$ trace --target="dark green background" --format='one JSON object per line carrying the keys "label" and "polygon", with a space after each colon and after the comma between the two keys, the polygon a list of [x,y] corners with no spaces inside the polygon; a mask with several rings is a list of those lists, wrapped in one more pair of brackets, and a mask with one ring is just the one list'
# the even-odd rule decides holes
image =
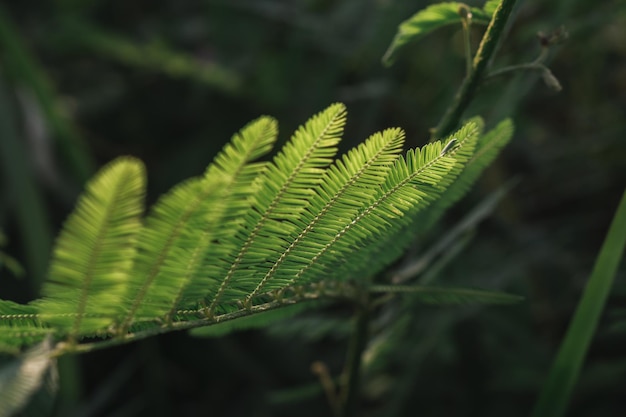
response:
{"label": "dark green background", "polygon": [[[20,281],[5,269],[0,270],[0,298],[27,301],[37,295],[36,242],[45,249],[71,208],[87,174],[119,155],[136,155],[146,163],[149,175],[149,203],[182,179],[201,173],[229,137],[248,121],[266,113],[279,119],[281,143],[311,116],[337,100],[348,105],[349,118],[342,151],[350,148],[376,131],[395,125],[407,130],[409,147],[424,145],[463,77],[464,63],[461,34],[458,27],[447,27],[403,49],[397,63],[387,70],[379,62],[399,23],[430,3],[421,1],[375,0],[170,0],[58,1],[10,0],[1,3],[5,24],[0,42],[0,79],[6,90],[4,123],[16,126],[15,137],[2,136],[3,146],[0,199],[0,227],[9,241],[1,250],[19,259],[28,273]],[[514,21],[492,68],[531,61],[540,53],[536,33],[565,26],[571,38],[551,51],[549,66],[564,87],[559,94],[548,89],[536,74],[526,73],[496,80],[483,88],[465,116],[482,115],[489,126],[510,115],[516,123],[515,138],[469,196],[453,209],[435,232],[416,243],[419,254],[487,195],[514,177],[520,180],[459,256],[438,275],[437,283],[500,289],[525,296],[527,301],[511,307],[404,307],[403,332],[382,344],[389,352],[365,374],[363,415],[484,416],[527,416],[591,268],[626,181],[626,9],[620,1],[519,1]],[[62,394],[56,416],[319,416],[331,414],[310,370],[311,363],[322,359],[336,376],[342,369],[348,336],[350,309],[337,306],[270,328],[268,332],[252,331],[215,340],[194,339],[184,334],[173,334],[76,358],[75,373],[66,359],[62,365]],[[624,416],[626,409],[620,405],[626,383],[626,286],[622,267],[572,403],[570,416]],[[9,159],[30,174],[42,223],[34,242],[25,235],[20,183]],[[239,87],[202,78],[206,65],[222,66]],[[60,117],[59,125],[51,124],[39,104],[43,98]],[[159,52],[162,61],[138,58],[132,46]],[[181,57],[185,57],[177,74],[166,69]],[[46,128],[38,143],[32,128],[41,124]],[[472,34],[476,44],[483,30],[477,27]]]}

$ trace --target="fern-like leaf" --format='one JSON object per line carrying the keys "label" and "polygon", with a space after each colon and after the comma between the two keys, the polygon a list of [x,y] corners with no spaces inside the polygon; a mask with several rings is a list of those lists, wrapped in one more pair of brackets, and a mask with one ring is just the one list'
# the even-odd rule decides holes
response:
{"label": "fern-like leaf", "polygon": [[[361,279],[365,276],[371,276],[399,257],[415,236],[415,227],[420,227],[418,215],[436,203],[449,185],[457,178],[473,154],[478,138],[478,128],[474,122],[463,127],[444,142],[434,142],[422,148],[409,151],[405,160],[399,160],[396,167],[384,185],[378,198],[384,206],[388,207],[385,218],[375,213],[376,227],[371,225],[372,231],[364,243],[355,242],[351,244],[359,248],[358,262],[344,262],[341,256],[337,256],[333,263],[333,276],[348,278]],[[335,251],[341,252],[339,248],[347,251],[351,248],[348,240]],[[452,148],[448,145],[454,140]]]}
{"label": "fern-like leaf", "polygon": [[318,235],[320,231],[338,231],[343,225],[340,219],[352,219],[372,196],[371,190],[377,189],[384,181],[402,149],[405,133],[399,129],[389,129],[374,135],[331,165],[310,204],[298,219],[294,221],[300,231],[289,240],[281,242],[282,251],[253,291],[247,297],[248,301],[261,292],[285,287],[293,282],[292,270],[299,268],[303,259],[320,244]]}
{"label": "fern-like leaf", "polygon": [[[380,185],[373,191],[360,193],[361,200],[354,215],[346,218],[340,217],[330,219],[324,228],[318,228],[317,233],[310,235],[291,256],[293,261],[286,264],[281,272],[288,277],[283,284],[283,288],[295,284],[302,284],[322,279],[331,281],[345,279],[349,274],[343,275],[337,274],[342,264],[353,273],[371,276],[374,271],[362,269],[368,255],[367,248],[383,235],[395,227],[402,227],[405,210],[416,205],[428,204],[432,198],[436,198],[437,183],[444,177],[455,164],[455,159],[446,154],[442,154],[443,146],[438,142],[408,153],[406,158],[396,158]],[[345,259],[349,253],[350,259]]]}
{"label": "fern-like leaf", "polygon": [[[241,130],[216,158],[213,164],[209,166],[204,177],[192,179],[176,187],[157,202],[149,215],[139,241],[140,252],[135,268],[128,298],[132,303],[126,309],[122,329],[126,329],[134,319],[152,319],[166,316],[171,319],[183,296],[201,298],[206,292],[195,285],[192,291],[187,290],[188,285],[195,279],[201,280],[205,275],[207,261],[215,261],[216,251],[223,250],[229,239],[236,222],[250,207],[249,197],[254,195],[258,188],[255,180],[265,167],[265,163],[250,163],[271,149],[277,134],[277,124],[273,118],[261,117]],[[215,245],[221,240],[224,245]]]}
{"label": "fern-like leaf", "polygon": [[69,334],[72,338],[102,330],[112,323],[117,313],[117,306],[124,294],[135,252],[136,236],[141,227],[140,216],[143,210],[143,199],[145,191],[145,174],[143,164],[134,158],[123,157],[114,161],[101,170],[99,174],[87,184],[86,193],[80,198],[76,208],[66,222],[56,244],[48,278],[42,289],[43,299],[36,303],[42,320]]}
{"label": "fern-like leaf", "polygon": [[159,199],[141,226],[140,218],[145,182],[142,163],[130,158],[121,158],[103,169],[91,182],[59,236],[43,298],[26,306],[0,300],[0,351],[14,352],[51,334],[56,340],[73,342],[57,344],[58,352],[90,350],[91,346],[72,343],[86,336],[106,336],[114,344],[177,329],[188,329],[234,320],[221,326],[227,331],[288,313],[272,313],[236,323],[242,318],[306,301],[350,297],[369,278],[400,255],[414,235],[417,226],[426,227],[462,195],[510,137],[511,123],[505,122],[481,139],[475,154],[481,121],[469,123],[443,142],[435,142],[400,156],[405,134],[398,128],[375,134],[340,159],[333,161],[345,122],[345,106],[336,103],[308,120],[271,162],[252,162],[270,150],[278,134],[275,120],[262,116],[242,129],[207,168],[204,176],[187,180]]}
{"label": "fern-like leaf", "polygon": [[4,300],[0,300],[0,353],[18,354],[21,346],[33,344],[42,340],[48,335],[52,333],[52,329],[46,326],[38,319],[37,308],[31,305],[24,305]]}
{"label": "fern-like leaf", "polygon": [[[417,236],[421,235],[431,227],[434,220],[438,219],[451,204],[461,198],[487,165],[497,154],[506,141],[493,140],[490,132],[487,138],[480,136],[480,131],[483,124],[482,120],[478,119],[469,122],[458,131],[449,137],[466,140],[468,144],[452,150],[457,161],[448,174],[439,183],[440,189],[436,199],[432,200],[432,204],[415,207],[407,212],[407,221],[404,228],[390,231],[366,249],[372,254],[383,254],[387,256],[371,256],[366,258],[367,268],[378,271],[389,262],[385,259],[396,259]],[[465,177],[469,171],[473,179]],[[338,271],[345,274],[345,267]],[[494,142],[498,142],[497,147]]]}
{"label": "fern-like leaf", "polygon": [[257,195],[253,210],[249,210],[241,230],[236,237],[240,242],[239,248],[234,255],[228,258],[228,269],[224,271],[218,287],[211,290],[209,298],[207,313],[213,315],[219,305],[225,306],[242,298],[254,290],[262,278],[265,259],[273,257],[277,247],[292,234],[295,228],[294,223],[306,208],[314,194],[314,189],[320,182],[327,167],[331,162],[337,150],[336,146],[341,137],[346,118],[345,105],[337,103],[329,107],[312,118],[298,130],[269,166],[263,180],[262,186]]}
{"label": "fern-like leaf", "polygon": [[511,119],[505,119],[494,128],[480,137],[477,144],[475,153],[463,168],[462,172],[454,182],[450,183],[438,201],[420,215],[419,221],[422,226],[422,231],[426,231],[436,223],[447,209],[460,200],[470,189],[485,169],[489,166],[512,137],[514,127]]}

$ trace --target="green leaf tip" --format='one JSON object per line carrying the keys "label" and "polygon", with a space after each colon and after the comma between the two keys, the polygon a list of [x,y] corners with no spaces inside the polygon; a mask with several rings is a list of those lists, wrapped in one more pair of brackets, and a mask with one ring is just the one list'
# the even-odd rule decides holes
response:
{"label": "green leaf tip", "polygon": [[502,1],[503,0],[487,0],[484,6],[483,5],[483,10],[488,17],[491,18]]}

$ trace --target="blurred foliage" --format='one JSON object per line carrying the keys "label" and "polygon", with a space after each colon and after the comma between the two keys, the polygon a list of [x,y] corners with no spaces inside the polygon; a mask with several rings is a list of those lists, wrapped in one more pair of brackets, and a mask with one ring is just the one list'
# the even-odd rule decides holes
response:
{"label": "blurred foliage", "polygon": [[[387,0],[191,0],[133,1],[23,0],[2,2],[0,25],[0,72],[11,114],[21,151],[7,150],[8,136],[3,135],[0,204],[0,226],[9,240],[1,250],[25,267],[25,280],[0,275],[0,298],[26,301],[34,297],[41,265],[31,263],[34,246],[50,239],[44,230],[40,243],[23,234],[25,201],[34,196],[43,221],[58,230],[94,160],[98,166],[124,153],[140,157],[148,165],[150,201],[184,178],[201,173],[216,152],[240,126],[264,113],[280,119],[282,132],[291,132],[311,115],[335,101],[346,102],[351,116],[342,146],[352,147],[375,131],[391,126],[405,127],[410,146],[424,145],[464,75],[463,41],[459,27],[447,26],[417,43],[405,45],[393,68],[385,69],[379,63],[399,24],[430,3]],[[528,416],[586,281],[626,182],[626,7],[622,1],[530,0],[518,4],[515,20],[494,61],[493,69],[534,60],[540,50],[536,32],[548,32],[563,25],[571,35],[566,43],[554,48],[547,62],[564,89],[558,94],[545,87],[539,74],[527,72],[499,78],[484,86],[466,115],[482,114],[490,127],[509,114],[516,121],[516,138],[470,196],[450,212],[430,239],[418,242],[407,255],[406,263],[426,253],[438,236],[453,227],[465,214],[514,176],[521,178],[490,217],[475,226],[466,243],[428,279],[436,285],[497,288],[524,296],[527,302],[513,306],[435,308],[402,300],[380,308],[373,324],[373,338],[367,350],[364,416],[440,415],[453,416]],[[341,337],[350,313],[342,306],[331,306],[318,313],[306,313],[269,332],[252,331],[217,339],[198,339],[176,333],[132,345],[80,356],[83,395],[66,400],[58,416],[187,416],[211,413],[226,416],[329,416],[330,410],[309,365],[320,359],[334,376],[342,369],[348,337]],[[610,417],[623,415],[621,397],[626,376],[624,314],[626,271],[621,265],[568,415]],[[196,76],[208,68],[218,68],[226,79],[237,79],[237,89]],[[33,178],[27,190],[18,187],[6,161],[13,161]],[[154,49],[144,60],[129,59],[121,50],[142,51]],[[169,59],[183,61],[182,72],[170,71]],[[475,26],[475,43],[484,29]],[[399,311],[403,320],[388,323]]]}

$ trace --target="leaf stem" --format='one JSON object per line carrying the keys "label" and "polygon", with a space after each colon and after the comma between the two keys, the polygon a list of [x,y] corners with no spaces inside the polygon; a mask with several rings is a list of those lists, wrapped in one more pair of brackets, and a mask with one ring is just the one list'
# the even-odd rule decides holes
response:
{"label": "leaf stem", "polygon": [[540,70],[542,71],[547,69],[544,63],[548,56],[548,48],[543,46],[539,55],[534,61],[521,64],[507,66],[491,72],[485,76],[484,80],[490,80],[497,77],[511,72],[527,70]]}
{"label": "leaf stem", "polygon": [[431,136],[431,141],[439,139],[452,131],[457,125],[464,111],[471,101],[481,81],[498,43],[498,42],[504,31],[508,19],[511,13],[516,0],[502,0],[495,12],[489,25],[481,41],[479,48],[473,61],[472,69],[465,78],[458,90],[451,104],[448,108],[438,124],[433,130]]}
{"label": "leaf stem", "polygon": [[469,77],[472,71],[472,66],[471,37],[471,32],[472,14],[468,6],[462,4],[459,9],[459,13],[461,14],[461,19],[463,31],[464,49],[466,64],[466,77]]}

